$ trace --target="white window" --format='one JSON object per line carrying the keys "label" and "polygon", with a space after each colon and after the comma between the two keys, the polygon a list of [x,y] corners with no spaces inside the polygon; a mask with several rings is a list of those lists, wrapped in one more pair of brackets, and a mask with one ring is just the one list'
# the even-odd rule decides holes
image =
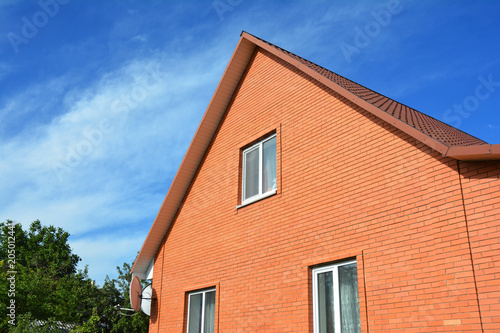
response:
{"label": "white window", "polygon": [[202,290],[204,291],[193,292],[189,294],[188,305],[187,333],[213,333],[215,325],[215,289]]}
{"label": "white window", "polygon": [[356,261],[349,261],[315,269],[313,271],[313,302],[314,324],[314,333],[356,333],[361,332],[361,327],[359,305],[357,270]]}
{"label": "white window", "polygon": [[277,174],[276,135],[273,135],[244,150],[243,153],[242,191],[242,204],[244,204],[255,201],[272,194],[276,193],[277,185]]}

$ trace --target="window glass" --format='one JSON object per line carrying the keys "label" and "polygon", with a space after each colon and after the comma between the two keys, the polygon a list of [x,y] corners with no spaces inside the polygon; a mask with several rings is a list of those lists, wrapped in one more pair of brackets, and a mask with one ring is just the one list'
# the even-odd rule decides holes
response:
{"label": "window glass", "polygon": [[276,137],[271,138],[263,143],[263,168],[262,189],[263,193],[276,189],[276,181],[277,183],[276,174],[276,163],[277,159],[276,154]]}
{"label": "window glass", "polygon": [[210,333],[214,332],[215,322],[215,291],[210,291],[212,292],[207,292],[205,295],[205,304],[204,325],[204,333]]}
{"label": "window glass", "polygon": [[202,310],[203,294],[199,293],[200,294],[196,294],[190,295],[189,300],[189,314],[188,323],[189,333],[201,333],[202,314]]}
{"label": "window glass", "polygon": [[360,332],[360,320],[359,307],[358,286],[356,263],[351,264],[338,267],[339,283],[339,288],[341,319],[342,332]]}
{"label": "window glass", "polygon": [[333,288],[333,277],[332,272],[326,272],[318,274],[318,300],[319,322],[319,328],[318,332],[323,333],[334,333],[334,311]]}
{"label": "window glass", "polygon": [[245,193],[244,198],[249,198],[258,194],[259,194],[259,148],[246,152],[245,157]]}

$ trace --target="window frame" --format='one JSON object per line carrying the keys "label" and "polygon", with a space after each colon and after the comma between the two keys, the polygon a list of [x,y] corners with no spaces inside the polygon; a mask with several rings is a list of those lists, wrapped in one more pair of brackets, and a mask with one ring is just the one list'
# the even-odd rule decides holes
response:
{"label": "window frame", "polygon": [[[342,333],[341,322],[340,296],[338,268],[345,265],[356,264],[356,273],[359,278],[356,258],[351,260],[343,261],[323,266],[312,268],[313,313],[313,333],[319,333],[319,311],[318,280],[318,275],[322,273],[332,272],[333,282],[334,313],[334,320],[335,324],[334,331],[336,333]],[[358,298],[360,294],[359,289],[359,282],[358,285]],[[361,315],[361,309],[359,309],[360,313]]]}
{"label": "window frame", "polygon": [[[188,298],[187,306],[187,316],[186,331],[187,333],[189,332],[189,328],[191,304],[191,296],[201,294],[203,295],[201,309],[202,307],[201,327],[200,332],[204,332],[205,318],[205,309],[206,293],[213,292],[211,291],[215,292],[215,302],[216,302],[215,306],[217,306],[217,292],[216,287],[211,287],[213,288],[208,288],[206,289],[189,292],[187,294],[187,300]],[[214,313],[214,321],[215,319],[215,311]],[[213,331],[216,332],[216,330]]]}
{"label": "window frame", "polygon": [[[277,193],[278,171],[278,149],[277,144],[278,142],[276,133],[273,134],[265,137],[257,142],[242,150],[242,157],[241,159],[242,163],[241,186],[241,205],[237,206],[238,208],[257,201]],[[276,154],[275,156],[276,160],[275,164],[276,168],[276,187],[263,193],[262,183],[263,179],[263,144],[271,139],[276,138]],[[259,169],[258,184],[258,193],[248,198],[245,198],[246,186],[247,182],[246,165],[246,157],[249,152],[256,150],[258,148],[259,156],[259,161],[258,165]]]}

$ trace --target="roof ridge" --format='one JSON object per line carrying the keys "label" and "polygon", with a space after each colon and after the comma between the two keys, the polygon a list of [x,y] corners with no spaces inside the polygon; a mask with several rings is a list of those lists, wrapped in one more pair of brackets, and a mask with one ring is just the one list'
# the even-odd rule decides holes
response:
{"label": "roof ridge", "polygon": [[[402,121],[408,125],[450,147],[454,147],[478,145],[487,145],[488,143],[481,139],[414,108],[407,105],[341,75],[285,49],[247,32],[243,30],[247,34],[273,47],[280,52],[290,56],[316,72],[327,79],[339,85],[370,104],[388,114]],[[394,111],[400,104],[400,111],[398,116],[388,111],[390,107],[395,102]],[[370,99],[366,96],[371,94],[374,94]],[[378,105],[373,103],[384,101]],[[365,90],[364,94],[359,90]],[[387,106],[382,108],[385,104]]]}

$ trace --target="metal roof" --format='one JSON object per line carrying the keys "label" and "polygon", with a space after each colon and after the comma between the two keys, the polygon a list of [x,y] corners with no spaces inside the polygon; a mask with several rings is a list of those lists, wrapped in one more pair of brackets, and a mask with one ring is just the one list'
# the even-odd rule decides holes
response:
{"label": "metal roof", "polygon": [[310,68],[364,100],[383,111],[413,127],[423,133],[449,146],[467,146],[488,144],[486,142],[414,109],[370,89],[329,70],[278,47],[274,46],[280,51],[301,62]]}

